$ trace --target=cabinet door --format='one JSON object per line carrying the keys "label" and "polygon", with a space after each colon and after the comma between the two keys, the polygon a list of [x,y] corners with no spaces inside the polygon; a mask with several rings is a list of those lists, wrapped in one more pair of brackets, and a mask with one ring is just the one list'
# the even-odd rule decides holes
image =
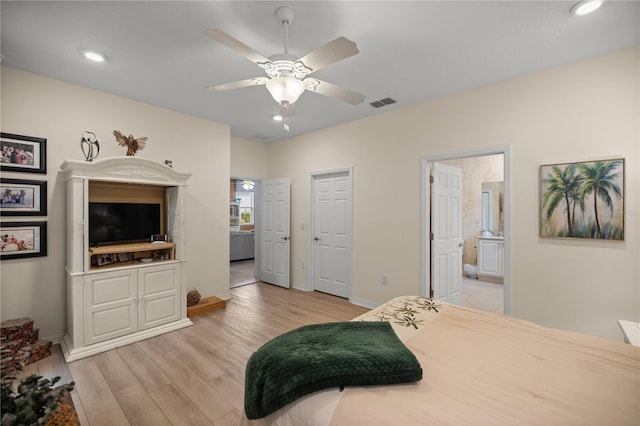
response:
{"label": "cabinet door", "polygon": [[140,300],[138,316],[139,329],[142,330],[178,320],[180,319],[180,300],[179,283],[180,265],[176,263],[161,265],[138,268],[138,296]]}
{"label": "cabinet door", "polygon": [[499,267],[498,272],[500,276],[504,276],[504,241],[500,241],[499,244],[498,251]]}
{"label": "cabinet door", "polygon": [[136,290],[137,276],[136,271],[127,270],[123,271],[115,271],[88,275],[84,277],[84,344],[88,345],[111,339],[137,331],[137,309]]}
{"label": "cabinet door", "polygon": [[479,274],[498,276],[501,276],[502,265],[501,256],[500,241],[486,240],[480,240],[479,267]]}

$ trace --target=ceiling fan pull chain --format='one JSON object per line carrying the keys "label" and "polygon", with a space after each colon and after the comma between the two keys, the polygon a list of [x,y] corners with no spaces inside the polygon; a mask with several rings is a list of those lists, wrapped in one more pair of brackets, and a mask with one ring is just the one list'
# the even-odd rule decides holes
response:
{"label": "ceiling fan pull chain", "polygon": [[288,123],[289,111],[289,102],[285,101],[282,101],[283,112],[284,118],[284,122],[283,127],[285,131],[289,132],[290,128]]}

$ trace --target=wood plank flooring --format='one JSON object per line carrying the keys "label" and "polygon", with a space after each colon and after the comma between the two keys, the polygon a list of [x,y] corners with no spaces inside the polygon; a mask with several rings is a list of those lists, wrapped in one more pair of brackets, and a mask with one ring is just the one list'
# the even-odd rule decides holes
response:
{"label": "wood plank flooring", "polygon": [[232,298],[225,309],[192,318],[194,325],[186,328],[70,363],[66,365],[58,345],[54,346],[53,355],[27,367],[24,374],[38,374],[49,377],[60,375],[63,383],[73,380],[77,383],[72,396],[82,425],[236,425],[243,416],[244,374],[246,362],[252,353],[273,337],[303,325],[325,322],[349,320],[367,311],[365,308],[350,304],[344,299],[317,292],[306,292],[258,283],[231,289]]}

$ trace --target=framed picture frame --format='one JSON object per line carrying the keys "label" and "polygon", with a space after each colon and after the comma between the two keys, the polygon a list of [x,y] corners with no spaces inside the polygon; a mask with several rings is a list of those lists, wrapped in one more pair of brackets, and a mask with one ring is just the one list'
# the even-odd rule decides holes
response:
{"label": "framed picture frame", "polygon": [[97,256],[97,264],[98,266],[102,266],[112,264],[115,262],[114,259],[114,255],[112,254],[101,254]]}
{"label": "framed picture frame", "polygon": [[47,223],[44,221],[36,222],[4,222],[0,224],[0,260],[4,260],[35,257],[42,257],[47,255]]}
{"label": "framed picture frame", "polygon": [[0,216],[47,216],[47,182],[17,179],[0,178]]}
{"label": "framed picture frame", "polygon": [[540,236],[544,238],[574,238],[624,241],[625,158],[603,160],[553,164],[540,166],[539,180],[540,184]]}
{"label": "framed picture frame", "polygon": [[0,170],[14,172],[22,172],[46,174],[46,139],[34,137],[18,135],[7,133],[0,133]]}

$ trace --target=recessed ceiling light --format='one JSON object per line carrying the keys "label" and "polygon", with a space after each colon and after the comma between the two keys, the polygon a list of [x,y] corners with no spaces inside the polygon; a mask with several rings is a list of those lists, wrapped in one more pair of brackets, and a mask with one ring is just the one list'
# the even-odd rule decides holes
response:
{"label": "recessed ceiling light", "polygon": [[602,5],[602,1],[598,0],[583,0],[573,5],[571,9],[571,13],[579,16],[588,14],[598,9]]}
{"label": "recessed ceiling light", "polygon": [[282,121],[283,119],[284,118],[280,115],[274,115],[273,118],[274,121]]}
{"label": "recessed ceiling light", "polygon": [[91,50],[86,50],[82,52],[85,58],[94,62],[104,62],[106,59],[105,55],[102,54],[98,52]]}

